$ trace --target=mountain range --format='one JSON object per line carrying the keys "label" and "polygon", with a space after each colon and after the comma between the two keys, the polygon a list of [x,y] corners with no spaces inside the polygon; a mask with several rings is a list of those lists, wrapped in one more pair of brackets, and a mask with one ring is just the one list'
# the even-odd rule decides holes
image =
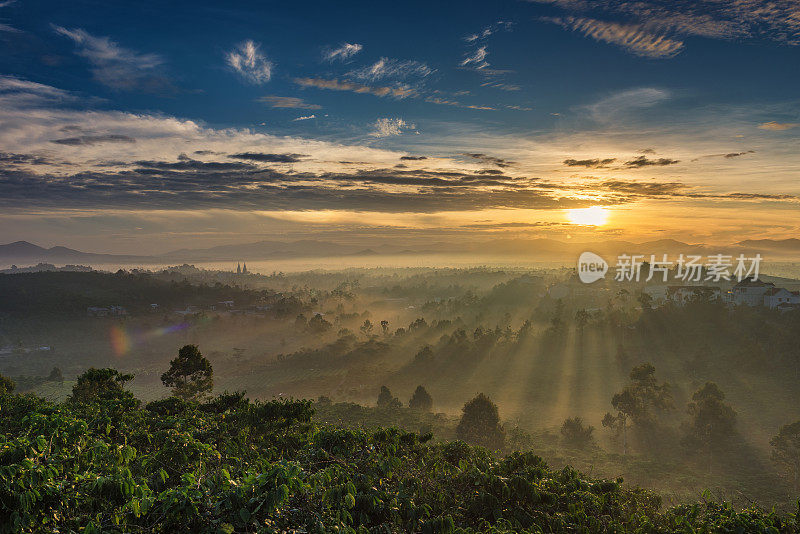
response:
{"label": "mountain range", "polygon": [[318,240],[278,241],[260,241],[251,243],[224,245],[207,248],[187,248],[154,255],[130,255],[84,252],[61,246],[46,248],[24,241],[0,245],[0,263],[28,265],[40,262],[58,264],[166,264],[223,261],[251,261],[302,258],[318,258],[356,256],[420,255],[425,256],[453,254],[474,256],[478,260],[495,258],[537,261],[574,261],[581,252],[588,250],[609,258],[622,254],[666,255],[673,257],[681,253],[706,255],[717,254],[761,253],[766,259],[781,259],[800,258],[800,239],[773,240],[769,239],[747,240],[720,247],[701,244],[690,244],[675,240],[667,239],[637,243],[619,240],[584,242],[562,241],[543,239],[499,239],[468,242],[439,242],[413,247],[384,244],[369,247]]}

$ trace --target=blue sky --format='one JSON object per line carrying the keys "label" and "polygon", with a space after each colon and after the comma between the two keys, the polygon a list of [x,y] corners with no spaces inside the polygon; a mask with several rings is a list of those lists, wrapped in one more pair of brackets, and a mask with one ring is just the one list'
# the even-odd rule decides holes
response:
{"label": "blue sky", "polygon": [[[171,2],[42,2],[0,0],[0,152],[0,201],[6,208],[4,237],[105,249],[160,247],[249,240],[278,232],[289,238],[319,233],[320,223],[348,235],[408,235],[421,229],[475,238],[474,221],[489,221],[482,232],[518,237],[656,237],[702,227],[701,239],[722,241],[795,233],[797,200],[798,62],[800,51],[800,2],[793,0],[666,1],[574,0],[441,3],[421,2]],[[563,213],[594,205],[604,205],[612,215],[604,227],[575,227]],[[243,217],[262,229],[246,234],[231,233]],[[752,225],[720,225],[748,209]],[[163,213],[171,213],[170,238],[161,235]],[[363,213],[375,214],[375,228],[364,230]],[[665,230],[656,222],[668,213],[676,222]]]}

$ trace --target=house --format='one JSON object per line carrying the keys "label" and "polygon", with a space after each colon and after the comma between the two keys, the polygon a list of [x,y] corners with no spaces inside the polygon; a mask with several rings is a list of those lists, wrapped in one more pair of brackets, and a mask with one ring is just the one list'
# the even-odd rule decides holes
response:
{"label": "house", "polygon": [[763,296],[763,305],[770,309],[777,309],[786,310],[791,309],[796,305],[800,304],[800,293],[796,292],[792,292],[784,288],[779,288],[773,287],[766,291]]}
{"label": "house", "polygon": [[128,314],[127,310],[124,307],[120,306],[110,306],[109,309],[109,314],[112,315],[119,316],[123,316]]}
{"label": "house", "polygon": [[664,285],[649,285],[642,289],[642,292],[650,296],[654,304],[660,304],[664,303],[667,299],[668,295],[668,286]]}
{"label": "house", "polygon": [[700,286],[668,286],[666,293],[667,300],[677,305],[682,306],[691,301],[696,300],[716,300],[720,298],[722,290],[718,287]]}
{"label": "house", "polygon": [[87,315],[95,317],[106,317],[109,313],[109,309],[104,307],[87,307]]}
{"label": "house", "polygon": [[727,301],[734,305],[764,306],[764,297],[767,292],[775,288],[774,284],[770,282],[766,283],[757,279],[747,278],[735,284],[727,294]]}

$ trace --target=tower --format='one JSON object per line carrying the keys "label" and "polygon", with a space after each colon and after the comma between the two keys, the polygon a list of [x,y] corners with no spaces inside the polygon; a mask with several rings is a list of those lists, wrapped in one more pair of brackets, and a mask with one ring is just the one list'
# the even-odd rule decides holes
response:
{"label": "tower", "polygon": [[248,274],[248,271],[246,266],[246,262],[243,262],[242,273],[243,274]]}
{"label": "tower", "polygon": [[236,274],[241,274],[242,272],[240,263],[237,262],[237,265]]}

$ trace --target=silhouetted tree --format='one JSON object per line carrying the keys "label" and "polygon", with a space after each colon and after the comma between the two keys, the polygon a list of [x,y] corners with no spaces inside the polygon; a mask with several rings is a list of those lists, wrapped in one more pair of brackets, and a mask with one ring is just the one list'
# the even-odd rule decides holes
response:
{"label": "silhouetted tree", "polygon": [[374,327],[372,323],[369,319],[366,319],[362,325],[361,324],[360,331],[366,336],[364,337],[369,337]]}
{"label": "silhouetted tree", "polygon": [[13,392],[15,388],[15,384],[13,380],[1,374],[0,375],[0,394],[5,394]]}
{"label": "silhouetted tree", "polygon": [[582,332],[585,327],[588,323],[591,317],[591,315],[584,309],[578,309],[575,314],[575,322],[578,329]]}
{"label": "silhouetted tree", "polygon": [[388,335],[388,331],[389,323],[387,320],[382,320],[380,323],[381,328],[384,336]]}
{"label": "silhouetted tree", "polygon": [[377,406],[380,408],[398,408],[403,406],[400,400],[393,396],[389,388],[382,385],[377,399]]}
{"label": "silhouetted tree", "polygon": [[505,432],[500,422],[498,407],[485,394],[481,393],[466,403],[462,409],[462,416],[456,430],[458,439],[493,449],[501,449],[505,441]]}
{"label": "silhouetted tree", "polygon": [[591,445],[594,440],[593,435],[594,427],[584,424],[583,420],[579,417],[572,417],[565,420],[562,425],[560,431],[564,444],[570,447],[583,449]]}
{"label": "silhouetted tree", "polygon": [[714,452],[729,445],[731,437],[735,434],[736,413],[730,405],[724,403],[725,395],[714,382],[708,382],[693,394],[692,400],[686,408],[690,416],[690,421],[687,427],[684,442],[688,447],[705,447],[711,460]]}
{"label": "silhouetted tree", "polygon": [[313,332],[322,333],[327,331],[333,326],[329,321],[325,320],[321,314],[315,314],[308,322],[307,326],[309,330]]}
{"label": "silhouetted tree", "polygon": [[796,489],[800,489],[800,421],[784,425],[780,428],[778,434],[771,439],[770,443],[772,447],[772,458],[774,462],[791,476]]}
{"label": "silhouetted tree", "polygon": [[409,402],[409,406],[410,408],[428,412],[432,410],[433,402],[432,398],[430,395],[422,385],[418,385]]}
{"label": "silhouetted tree", "polygon": [[90,368],[77,378],[76,383],[73,387],[71,395],[68,399],[72,402],[83,403],[98,401],[111,401],[134,400],[133,394],[124,389],[124,385],[134,378],[134,374],[123,374],[115,369],[109,368],[98,369]]}
{"label": "silhouetted tree", "polygon": [[209,361],[201,354],[196,345],[186,345],[180,349],[177,357],[171,361],[169,370],[162,375],[161,379],[166,387],[172,387],[174,395],[186,400],[197,399],[211,392],[213,388],[213,369]]}
{"label": "silhouetted tree", "polygon": [[53,367],[53,368],[47,378],[48,381],[61,382],[62,384],[64,380],[62,372],[59,367]]}
{"label": "silhouetted tree", "polygon": [[673,407],[670,386],[666,382],[659,384],[655,377],[655,369],[653,365],[646,363],[633,368],[630,373],[630,382],[623,390],[612,397],[612,405],[617,411],[616,415],[609,413],[605,415],[602,422],[603,426],[609,428],[622,438],[623,444],[623,453],[627,455],[627,432],[629,425],[633,424],[641,429],[651,429],[656,422],[656,413]]}

